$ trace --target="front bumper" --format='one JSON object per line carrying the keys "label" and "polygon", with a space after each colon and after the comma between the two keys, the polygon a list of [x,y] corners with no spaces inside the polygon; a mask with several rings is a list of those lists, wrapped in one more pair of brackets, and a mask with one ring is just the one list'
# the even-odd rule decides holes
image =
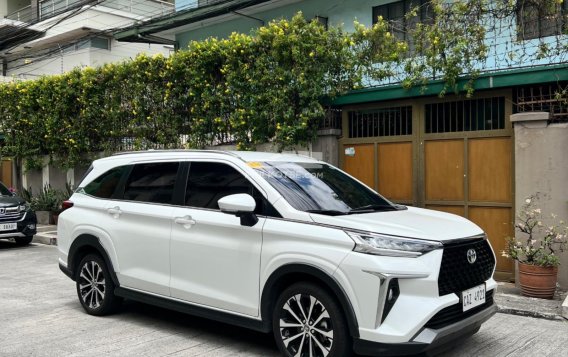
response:
{"label": "front bumper", "polygon": [[358,339],[354,340],[354,351],[359,354],[364,355],[397,356],[418,354],[423,353],[432,354],[450,347],[459,341],[468,337],[474,334],[479,330],[480,326],[497,312],[497,306],[494,304],[475,314],[453,324],[438,329],[424,328],[409,342],[403,343],[381,343]]}
{"label": "front bumper", "polygon": [[37,233],[37,219],[34,211],[28,211],[20,218],[15,218],[12,220],[0,220],[0,224],[9,223],[16,223],[17,225],[16,230],[8,231],[2,231],[0,234],[0,239],[5,239],[17,237],[21,237],[32,236]]}

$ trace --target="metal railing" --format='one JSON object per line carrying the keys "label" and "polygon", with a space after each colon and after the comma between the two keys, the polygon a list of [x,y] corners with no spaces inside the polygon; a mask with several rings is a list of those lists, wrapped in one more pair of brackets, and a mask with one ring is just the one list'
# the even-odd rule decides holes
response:
{"label": "metal railing", "polygon": [[531,112],[549,112],[551,116],[550,122],[568,122],[568,99],[564,93],[568,88],[568,82],[554,82],[549,84],[540,84],[517,87],[513,89],[513,99],[514,105],[513,109],[514,113]]}
{"label": "metal railing", "polygon": [[39,3],[39,19],[42,20],[49,17],[59,14],[67,10],[78,6],[79,5],[86,4],[94,0],[41,0]]}
{"label": "metal railing", "polygon": [[326,108],[326,113],[324,117],[319,121],[318,125],[318,129],[322,130],[327,129],[341,129],[342,119],[342,109],[333,107]]}
{"label": "metal railing", "polygon": [[106,0],[100,5],[110,8],[148,17],[152,17],[158,15],[164,15],[174,11],[174,4],[170,2],[161,0]]}
{"label": "metal railing", "polygon": [[32,18],[32,12],[31,5],[22,8],[5,16],[5,18],[17,21],[25,22],[29,22]]}

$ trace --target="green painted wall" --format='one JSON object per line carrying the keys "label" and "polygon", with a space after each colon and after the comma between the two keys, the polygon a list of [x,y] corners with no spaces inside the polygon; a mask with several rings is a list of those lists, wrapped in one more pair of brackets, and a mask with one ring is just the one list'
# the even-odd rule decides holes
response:
{"label": "green painted wall", "polygon": [[[330,26],[342,25],[348,31],[353,30],[353,21],[356,20],[369,26],[372,22],[372,7],[393,1],[391,0],[358,0],[354,1],[342,0],[306,0],[304,1],[281,1],[282,5],[278,8],[268,9],[252,15],[268,23],[271,19],[290,18],[299,11],[302,11],[306,18],[312,18],[316,16],[327,17]],[[192,28],[177,34],[176,37],[181,49],[187,47],[188,43],[193,40],[202,40],[209,37],[214,37],[223,38],[228,36],[233,32],[240,32],[249,33],[252,29],[261,26],[260,21],[233,14],[228,19],[222,22],[204,26],[197,24],[192,25]],[[264,5],[265,8],[269,6]]]}

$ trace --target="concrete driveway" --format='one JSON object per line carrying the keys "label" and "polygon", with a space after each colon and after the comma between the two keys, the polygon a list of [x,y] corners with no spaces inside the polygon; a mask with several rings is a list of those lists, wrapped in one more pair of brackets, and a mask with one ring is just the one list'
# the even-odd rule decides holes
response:
{"label": "concrete driveway", "polygon": [[[57,251],[55,246],[36,244],[20,248],[9,242],[0,240],[0,356],[213,356],[279,356],[271,336],[258,333],[134,302],[126,302],[121,312],[115,315],[106,317],[93,317],[84,313],[76,297],[74,283],[59,271],[57,264]],[[498,314],[484,325],[479,333],[443,356],[568,356],[568,323],[502,314]]]}

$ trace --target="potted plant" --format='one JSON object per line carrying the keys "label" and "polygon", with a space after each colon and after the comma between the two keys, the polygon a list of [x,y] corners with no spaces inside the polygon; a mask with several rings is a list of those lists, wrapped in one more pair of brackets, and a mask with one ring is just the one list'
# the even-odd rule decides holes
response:
{"label": "potted plant", "polygon": [[43,188],[38,195],[33,196],[30,203],[32,208],[35,212],[37,217],[38,224],[53,224],[51,212],[57,208],[57,191],[48,184],[46,184]]}
{"label": "potted plant", "polygon": [[519,276],[519,282],[522,294],[526,296],[551,299],[556,291],[559,260],[559,254],[565,251],[568,246],[568,228],[562,220],[556,222],[557,216],[552,213],[550,220],[555,223],[544,225],[542,209],[536,206],[539,199],[539,193],[526,198],[521,210],[518,214],[515,227],[519,234],[516,238],[508,238],[506,248],[501,254],[518,262]]}

